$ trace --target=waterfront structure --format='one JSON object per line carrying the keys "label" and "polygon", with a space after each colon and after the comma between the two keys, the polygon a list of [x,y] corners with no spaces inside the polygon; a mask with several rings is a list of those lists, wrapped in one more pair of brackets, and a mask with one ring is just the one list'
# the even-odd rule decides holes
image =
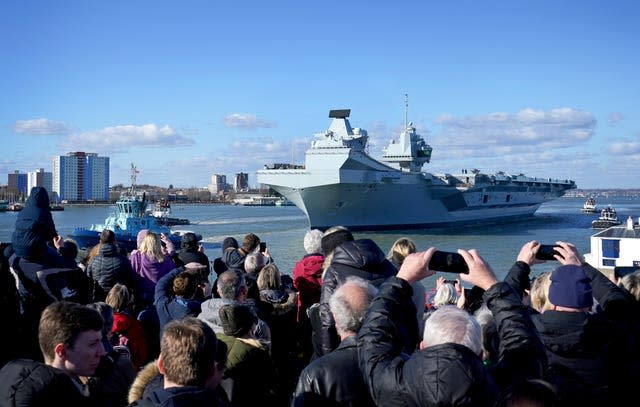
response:
{"label": "waterfront structure", "polygon": [[598,232],[592,235],[590,239],[590,244],[591,252],[584,255],[585,261],[594,267],[604,271],[612,272],[615,267],[640,267],[640,225],[634,222],[633,217],[629,217],[624,225],[614,226]]}
{"label": "waterfront structure", "polygon": [[52,188],[54,193],[56,193],[59,200],[71,202],[104,201],[109,201],[109,157],[103,157],[99,156],[95,153],[75,152],[71,152],[64,156],[56,156],[53,160],[53,182]]}
{"label": "waterfront structure", "polygon": [[24,173],[20,173],[20,171],[16,170],[12,173],[8,173],[8,189],[15,191],[19,194],[28,195],[28,189],[27,191],[28,183],[28,174]]}
{"label": "waterfront structure", "polygon": [[30,192],[33,187],[43,187],[46,191],[52,201],[57,201],[55,194],[52,193],[52,172],[45,172],[43,168],[40,168],[35,171],[27,173],[27,191]]}
{"label": "waterfront structure", "polygon": [[235,182],[234,187],[236,192],[245,192],[249,190],[248,175],[247,173],[240,172],[235,175]]}
{"label": "waterfront structure", "polygon": [[208,189],[211,195],[217,195],[221,192],[227,192],[229,188],[227,181],[226,175],[220,174],[215,174],[215,173],[211,175],[211,183],[208,185]]}

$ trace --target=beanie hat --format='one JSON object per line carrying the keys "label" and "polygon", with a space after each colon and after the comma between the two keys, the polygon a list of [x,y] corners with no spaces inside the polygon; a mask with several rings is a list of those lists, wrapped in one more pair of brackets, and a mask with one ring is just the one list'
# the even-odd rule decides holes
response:
{"label": "beanie hat", "polygon": [[238,243],[236,239],[232,237],[228,237],[224,239],[222,243],[222,251],[224,251],[228,248],[232,247],[237,249],[238,247]]}
{"label": "beanie hat", "polygon": [[564,265],[555,269],[551,274],[551,282],[548,295],[551,303],[557,306],[562,306],[572,308],[585,308],[593,306],[593,297],[591,284],[582,267],[574,265]]}
{"label": "beanie hat", "polygon": [[239,304],[229,304],[220,308],[219,313],[223,328],[223,331],[225,335],[237,337],[242,337],[249,333],[253,326],[257,321],[257,319],[253,312],[248,306]]}
{"label": "beanie hat", "polygon": [[326,256],[333,252],[334,249],[341,244],[347,241],[352,241],[354,240],[353,236],[349,230],[343,229],[339,229],[322,237],[321,243],[323,254]]}
{"label": "beanie hat", "polygon": [[181,238],[181,248],[182,250],[186,250],[190,249],[193,250],[197,250],[198,248],[198,240],[196,236],[193,232],[188,232],[184,234],[183,234]]}

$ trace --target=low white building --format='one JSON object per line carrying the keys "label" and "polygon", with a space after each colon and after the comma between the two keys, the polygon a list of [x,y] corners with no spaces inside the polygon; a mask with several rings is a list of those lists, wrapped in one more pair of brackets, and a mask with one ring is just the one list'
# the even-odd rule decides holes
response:
{"label": "low white building", "polygon": [[585,260],[594,267],[607,272],[611,272],[617,266],[633,266],[640,267],[640,224],[634,223],[633,218],[629,217],[625,225],[610,227],[591,236],[590,240],[591,252],[584,255]]}

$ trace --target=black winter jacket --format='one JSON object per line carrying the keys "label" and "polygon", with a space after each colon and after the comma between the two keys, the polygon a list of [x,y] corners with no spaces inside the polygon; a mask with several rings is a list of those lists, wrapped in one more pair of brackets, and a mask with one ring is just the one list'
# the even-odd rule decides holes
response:
{"label": "black winter jacket", "polygon": [[492,371],[484,367],[481,358],[466,347],[455,343],[447,343],[428,347],[421,351],[414,352],[409,358],[401,353],[401,344],[395,339],[401,329],[402,316],[411,304],[412,287],[404,280],[394,277],[383,284],[379,294],[373,301],[358,336],[359,363],[366,382],[377,405],[386,406],[460,405],[491,406],[497,399],[500,390],[523,378],[540,378],[546,361],[543,346],[523,304],[507,283],[497,283],[484,293],[484,300],[494,315],[501,342],[500,351],[500,360]]}
{"label": "black winter jacket", "polygon": [[309,406],[341,406],[362,407],[375,405],[371,399],[358,365],[357,345],[355,335],[344,339],[334,351],[314,361],[301,372],[293,398],[292,406],[298,407]]}
{"label": "black winter jacket", "polygon": [[58,406],[72,407],[89,406],[89,399],[83,396],[67,374],[45,364],[25,359],[17,359],[4,366],[0,372],[0,407],[19,406],[41,407]]}
{"label": "black winter jacket", "polygon": [[123,284],[131,288],[133,287],[133,272],[128,258],[120,253],[118,248],[115,244],[109,243],[103,243],[100,247],[98,255],[93,258],[89,264],[86,271],[88,275],[97,283],[94,286],[94,301],[104,301],[107,294],[116,283]]}
{"label": "black winter jacket", "polygon": [[[343,243],[334,250],[331,264],[324,273],[319,312],[321,323],[321,334],[319,346],[314,347],[321,350],[322,354],[317,356],[325,355],[337,347],[340,341],[335,328],[335,322],[329,308],[329,300],[336,288],[350,276],[361,277],[378,287],[388,278],[396,274],[397,270],[373,240],[369,239],[362,239]],[[417,321],[412,334],[413,338],[417,338]],[[413,316],[417,315],[414,310]]]}

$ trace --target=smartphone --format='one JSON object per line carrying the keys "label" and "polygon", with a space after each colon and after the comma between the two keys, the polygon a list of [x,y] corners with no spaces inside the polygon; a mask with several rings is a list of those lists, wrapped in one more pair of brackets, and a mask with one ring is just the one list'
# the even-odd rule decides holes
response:
{"label": "smartphone", "polygon": [[260,242],[260,247],[259,251],[262,253],[264,253],[266,249],[266,242]]}
{"label": "smartphone", "polygon": [[554,245],[549,245],[543,244],[541,245],[540,245],[536,254],[536,258],[540,260],[555,260],[557,259],[553,256],[559,254],[555,249],[558,246]]}
{"label": "smartphone", "polygon": [[628,266],[617,266],[615,267],[614,268],[614,274],[615,278],[621,278],[626,275],[629,274],[633,273],[640,270],[640,267]]}
{"label": "smartphone", "polygon": [[429,269],[437,271],[468,274],[469,270],[464,258],[460,254],[451,252],[435,251],[433,254],[429,264]]}

